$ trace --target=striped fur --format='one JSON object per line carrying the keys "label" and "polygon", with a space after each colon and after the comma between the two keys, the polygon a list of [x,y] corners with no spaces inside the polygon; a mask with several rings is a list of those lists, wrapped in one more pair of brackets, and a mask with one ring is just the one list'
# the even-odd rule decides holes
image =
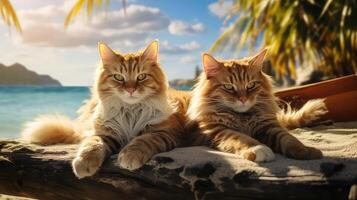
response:
{"label": "striped fur", "polygon": [[[285,113],[281,111],[273,94],[271,81],[269,77],[262,72],[261,68],[266,51],[263,51],[256,56],[239,60],[218,61],[208,54],[203,54],[203,64],[205,68],[205,72],[200,76],[197,84],[192,92],[192,97],[187,114],[190,120],[189,128],[195,130],[191,140],[192,144],[197,145],[209,145],[219,150],[237,154],[249,160],[259,162],[270,161],[274,159],[273,151],[297,159],[316,159],[322,156],[321,151],[312,147],[308,147],[304,145],[288,132],[285,127],[289,126],[292,122],[287,121],[292,117],[292,112]],[[299,115],[293,122],[300,120],[303,115]],[[301,110],[300,113],[308,113],[309,110]],[[323,105],[319,111],[325,112]],[[297,126],[301,124],[293,124]]]}
{"label": "striped fur", "polygon": [[[24,130],[27,136],[27,140],[31,142],[36,138],[38,143],[45,144],[51,144],[67,141],[63,139],[47,141],[51,134],[71,136],[78,136],[77,140],[82,140],[76,156],[72,163],[73,170],[77,177],[81,178],[92,175],[99,169],[106,157],[118,153],[118,166],[132,170],[142,167],[154,154],[170,150],[183,144],[184,107],[176,102],[180,102],[179,95],[169,97],[168,93],[175,95],[176,91],[169,91],[166,76],[157,61],[158,44],[156,40],[148,46],[145,51],[135,54],[117,54],[104,44],[99,45],[102,62],[97,71],[96,79],[91,98],[80,108],[80,115],[78,119],[61,129],[49,129],[46,133],[47,137],[39,138],[34,136],[42,135],[39,131],[34,132],[29,129]],[[36,125],[41,128],[46,126],[47,121],[41,121]],[[60,122],[53,121],[50,123],[55,124]]]}

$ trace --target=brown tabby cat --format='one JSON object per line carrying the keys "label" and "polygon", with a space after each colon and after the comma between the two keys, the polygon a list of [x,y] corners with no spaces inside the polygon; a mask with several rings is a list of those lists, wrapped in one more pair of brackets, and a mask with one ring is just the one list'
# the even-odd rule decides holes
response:
{"label": "brown tabby cat", "polygon": [[291,158],[300,159],[317,159],[322,157],[322,152],[315,148],[306,146],[289,133],[285,127],[295,127],[312,120],[325,113],[326,109],[323,100],[316,100],[309,102],[299,111],[285,113],[279,109],[272,90],[272,85],[270,79],[262,70],[263,61],[267,50],[264,50],[254,57],[238,60],[218,61],[209,54],[203,54],[203,59],[204,73],[200,76],[199,80],[192,93],[192,97],[188,111],[188,116],[198,128],[198,134],[192,138],[194,144],[198,145],[203,144],[208,144],[219,150],[240,155],[249,160],[259,162],[270,161],[274,159],[274,152],[281,153]]}
{"label": "brown tabby cat", "polygon": [[93,175],[101,166],[105,158],[120,151],[118,158],[118,163],[121,167],[133,170],[142,166],[155,154],[173,149],[183,143],[183,121],[184,112],[178,99],[180,95],[174,91],[169,99],[168,94],[168,83],[165,75],[157,60],[158,54],[158,41],[154,41],[142,53],[132,54],[124,54],[116,53],[103,43],[98,44],[102,63],[98,69],[96,81],[91,99],[79,110],[82,115],[74,122],[62,116],[43,116],[27,124],[22,134],[24,139],[31,142],[40,144],[73,143],[81,142],[77,155],[72,163],[74,174],[80,178]]}

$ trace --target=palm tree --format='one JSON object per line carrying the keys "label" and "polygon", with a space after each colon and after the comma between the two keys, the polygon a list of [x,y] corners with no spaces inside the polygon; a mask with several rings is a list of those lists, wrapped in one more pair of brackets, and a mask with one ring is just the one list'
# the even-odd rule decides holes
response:
{"label": "palm tree", "polygon": [[[80,12],[81,10],[86,8],[87,15],[88,17],[92,15],[93,11],[93,7],[100,8],[98,9],[102,8],[104,2],[102,1],[104,0],[77,0],[77,1],[71,9],[67,16],[65,20],[65,27],[68,27],[69,25]],[[124,11],[125,16],[126,14],[126,0],[122,0]],[[110,0],[105,0],[106,8],[108,8],[110,3]]]}
{"label": "palm tree", "polygon": [[9,26],[10,27],[14,26],[18,32],[20,32],[22,31],[21,26],[15,11],[13,8],[13,7],[9,1],[7,0],[0,0],[0,12],[3,20],[5,24]]}
{"label": "palm tree", "polygon": [[221,51],[227,48],[232,48],[239,51],[245,48],[252,49],[258,45],[270,47],[270,60],[276,71],[277,78],[281,78],[287,74],[294,78],[296,77],[295,71],[298,66],[304,67],[308,66],[312,66],[321,70],[327,75],[332,76],[341,76],[357,72],[357,31],[356,27],[357,11],[357,2],[353,0],[287,0],[283,1],[277,0],[235,0],[233,6],[227,13],[224,21],[233,24],[224,31],[211,47],[211,51]]}

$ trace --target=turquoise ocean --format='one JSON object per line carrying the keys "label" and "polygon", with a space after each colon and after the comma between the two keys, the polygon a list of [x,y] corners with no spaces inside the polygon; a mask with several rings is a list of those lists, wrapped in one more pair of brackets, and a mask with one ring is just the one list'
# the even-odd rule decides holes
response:
{"label": "turquoise ocean", "polygon": [[[25,122],[29,121],[40,115],[49,114],[60,114],[65,115],[73,119],[77,117],[77,110],[83,102],[85,100],[90,96],[90,91],[89,87],[15,87],[0,87],[0,139],[14,139],[20,137],[20,132],[23,127]],[[188,90],[191,88],[180,88],[179,89]]]}
{"label": "turquoise ocean", "polygon": [[45,114],[55,114],[53,113],[62,114],[74,119],[77,115],[77,110],[84,100],[90,96],[90,89],[87,87],[0,87],[0,139],[13,139],[19,137],[19,134],[25,122],[30,120],[37,116]]}

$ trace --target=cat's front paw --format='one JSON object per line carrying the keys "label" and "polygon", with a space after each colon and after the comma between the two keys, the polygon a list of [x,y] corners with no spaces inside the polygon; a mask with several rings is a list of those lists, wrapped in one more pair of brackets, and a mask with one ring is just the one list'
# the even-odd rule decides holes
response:
{"label": "cat's front paw", "polygon": [[258,145],[250,148],[243,154],[244,158],[255,162],[267,162],[272,161],[275,159],[275,155],[273,151],[268,147],[264,145]]}
{"label": "cat's front paw", "polygon": [[72,162],[72,166],[74,174],[79,178],[81,179],[82,178],[94,175],[97,172],[101,165],[104,159],[104,157],[101,152],[97,152],[97,153],[92,151],[92,153],[83,154],[79,154]]}
{"label": "cat's front paw", "polygon": [[137,149],[132,149],[129,147],[130,148],[125,148],[119,153],[118,158],[118,162],[117,164],[121,167],[130,170],[134,170],[139,168],[143,166],[150,158],[150,157],[148,154]]}

